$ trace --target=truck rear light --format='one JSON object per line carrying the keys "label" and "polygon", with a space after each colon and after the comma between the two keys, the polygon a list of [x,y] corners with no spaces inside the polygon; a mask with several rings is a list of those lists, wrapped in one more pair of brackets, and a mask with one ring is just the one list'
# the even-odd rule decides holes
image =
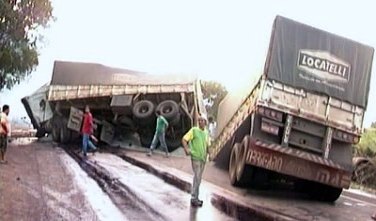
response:
{"label": "truck rear light", "polygon": [[268,108],[262,107],[258,107],[257,112],[261,115],[271,119],[275,120],[279,122],[282,122],[283,115],[282,113]]}
{"label": "truck rear light", "polygon": [[275,135],[278,135],[279,133],[279,127],[271,124],[267,122],[262,122],[261,125],[261,130],[268,133]]}

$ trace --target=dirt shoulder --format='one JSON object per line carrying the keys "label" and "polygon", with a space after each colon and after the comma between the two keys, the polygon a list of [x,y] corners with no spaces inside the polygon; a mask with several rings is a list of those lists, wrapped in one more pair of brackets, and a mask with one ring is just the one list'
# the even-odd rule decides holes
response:
{"label": "dirt shoulder", "polygon": [[74,182],[72,175],[67,170],[61,159],[60,155],[65,153],[62,149],[53,147],[52,143],[28,142],[26,138],[21,140],[16,140],[9,144],[7,155],[8,164],[0,164],[0,220],[97,220],[96,214],[88,203],[81,191]]}

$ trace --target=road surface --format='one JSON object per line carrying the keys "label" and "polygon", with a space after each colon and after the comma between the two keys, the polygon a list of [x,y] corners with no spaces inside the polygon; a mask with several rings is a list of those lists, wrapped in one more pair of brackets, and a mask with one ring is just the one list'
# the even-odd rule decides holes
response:
{"label": "road surface", "polygon": [[[301,220],[346,221],[371,220],[371,216],[376,212],[376,196],[369,194],[361,193],[361,191],[344,191],[339,199],[334,203],[326,203],[309,200],[308,197],[301,193],[297,193],[284,189],[275,189],[264,191],[258,191],[245,188],[236,188],[230,185],[227,171],[222,170],[218,168],[212,163],[208,163],[204,172],[204,188],[209,192],[213,192],[213,187],[217,191],[216,187],[228,191],[228,195],[231,194],[235,199],[244,203],[262,208],[269,209],[274,212],[294,219]],[[181,176],[186,177],[186,174],[192,174],[192,171],[189,158],[185,157],[173,157],[167,158],[157,154],[150,158],[140,152],[120,151],[129,156],[152,166],[156,166],[167,172],[172,170],[171,168],[176,169],[182,173],[173,172],[177,177]]]}

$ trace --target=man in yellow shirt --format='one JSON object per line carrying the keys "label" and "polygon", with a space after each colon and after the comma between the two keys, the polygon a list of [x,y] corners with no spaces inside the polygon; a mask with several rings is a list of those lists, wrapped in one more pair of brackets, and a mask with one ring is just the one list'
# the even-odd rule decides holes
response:
{"label": "man in yellow shirt", "polygon": [[9,110],[10,112],[9,105],[4,105],[2,109],[2,113],[0,115],[0,163],[6,163],[5,156],[7,148],[8,143],[7,142],[8,137],[10,134],[10,124],[8,120]]}
{"label": "man in yellow shirt", "polygon": [[186,154],[191,156],[192,169],[194,174],[191,195],[191,206],[202,206],[203,201],[199,199],[199,189],[203,172],[205,165],[207,157],[209,142],[209,137],[207,129],[206,131],[207,119],[203,116],[199,116],[199,127],[192,127],[184,136],[182,140],[182,144]]}

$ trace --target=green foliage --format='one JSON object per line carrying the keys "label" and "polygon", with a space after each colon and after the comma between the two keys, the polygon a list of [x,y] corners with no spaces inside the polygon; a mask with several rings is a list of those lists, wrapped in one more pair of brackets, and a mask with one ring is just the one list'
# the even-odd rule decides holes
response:
{"label": "green foliage", "polygon": [[226,88],[221,84],[217,82],[213,81],[202,81],[201,83],[202,87],[203,95],[205,101],[206,107],[208,114],[208,116],[212,116],[216,121],[217,112],[218,110],[218,106],[222,99],[226,96],[227,92]]}
{"label": "green foliage", "polygon": [[365,131],[362,136],[360,141],[358,145],[357,143],[356,149],[357,155],[361,156],[370,157],[375,157],[376,155],[376,128],[371,127],[371,128],[365,130]]}
{"label": "green foliage", "polygon": [[17,84],[33,71],[38,64],[38,49],[37,44],[41,37],[38,33],[48,25],[49,21],[53,20],[52,11],[52,6],[50,0],[1,0],[0,3],[0,91],[6,87],[9,89],[16,84]]}

